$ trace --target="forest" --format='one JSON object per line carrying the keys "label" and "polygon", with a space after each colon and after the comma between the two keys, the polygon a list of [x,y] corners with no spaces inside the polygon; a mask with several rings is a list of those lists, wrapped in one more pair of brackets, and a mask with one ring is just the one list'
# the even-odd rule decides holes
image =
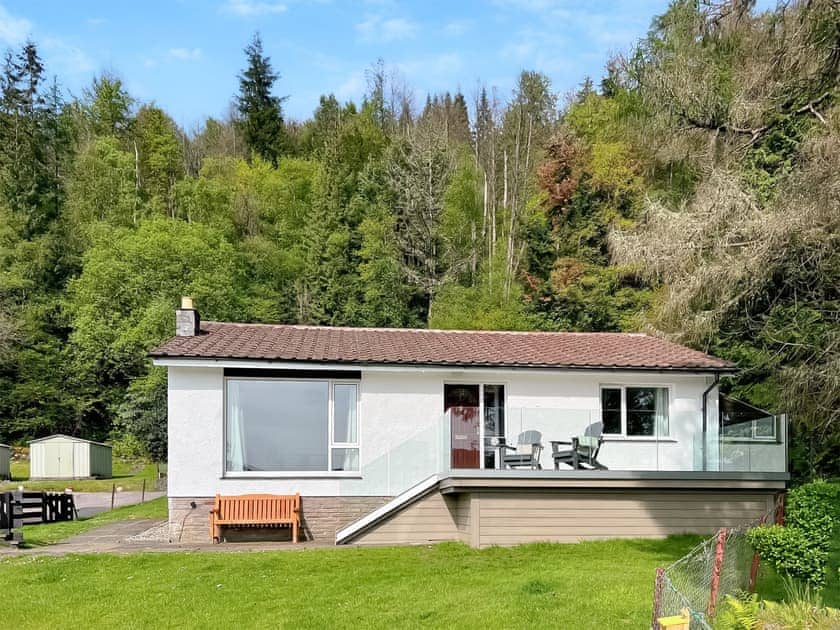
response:
{"label": "forest", "polygon": [[181,129],[160,107],[133,98],[117,74],[99,74],[80,96],[69,98],[42,63],[35,41],[6,53],[0,85],[0,441],[15,443],[54,432],[111,440],[123,450],[165,458],[166,371],[152,367],[146,353],[173,333],[173,312],[181,295],[193,296],[204,319],[334,325],[576,331],[645,331],[736,361],[742,370],[723,384],[724,390],[770,411],[788,413],[793,423],[792,467],[799,476],[840,475],[840,7],[835,0],[792,0],[758,12],[749,0],[715,3],[675,0],[631,50],[608,61],[600,79],[583,78],[574,94],[558,94],[545,74],[523,70],[510,94],[483,85],[417,99],[411,87],[382,60],[369,66],[367,96],[358,104],[323,95],[311,118],[301,122],[284,117],[282,67],[272,65],[257,34],[244,50],[238,91],[227,118],[208,118],[198,129]]}

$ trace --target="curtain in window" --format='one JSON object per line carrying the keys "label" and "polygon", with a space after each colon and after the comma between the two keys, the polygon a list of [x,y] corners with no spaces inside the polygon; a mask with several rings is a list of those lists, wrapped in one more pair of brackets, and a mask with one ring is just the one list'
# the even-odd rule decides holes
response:
{"label": "curtain in window", "polygon": [[[357,386],[352,384],[335,384],[334,389],[334,414],[333,443],[338,444],[354,444],[358,442],[357,403]],[[352,448],[333,448],[333,455],[332,470],[355,471],[359,468],[358,455],[358,449]]]}
{"label": "curtain in window", "polygon": [[238,384],[234,382],[229,382],[228,395],[227,439],[226,454],[226,471],[246,471],[245,464],[243,411],[240,402],[240,394]]}
{"label": "curtain in window", "polygon": [[668,388],[655,388],[655,408],[656,430],[658,436],[666,438],[669,434],[669,409]]}

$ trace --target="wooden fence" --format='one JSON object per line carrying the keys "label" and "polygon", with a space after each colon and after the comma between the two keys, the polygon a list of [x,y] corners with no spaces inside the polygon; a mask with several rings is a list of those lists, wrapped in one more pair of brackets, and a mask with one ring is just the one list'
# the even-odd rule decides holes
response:
{"label": "wooden fence", "polygon": [[23,492],[17,491],[0,493],[0,536],[7,541],[20,541],[19,532],[12,531],[28,524],[37,524],[73,520],[75,516],[75,507],[73,494],[41,492]]}

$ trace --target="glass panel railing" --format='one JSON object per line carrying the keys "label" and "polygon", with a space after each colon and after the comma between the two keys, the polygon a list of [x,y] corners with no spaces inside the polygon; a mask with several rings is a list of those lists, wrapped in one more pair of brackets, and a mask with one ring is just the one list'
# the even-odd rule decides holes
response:
{"label": "glass panel railing", "polygon": [[[568,409],[553,407],[509,407],[488,412],[483,407],[451,407],[446,413],[432,417],[425,426],[414,427],[408,436],[403,435],[399,426],[375,436],[366,436],[362,445],[360,478],[341,479],[338,483],[341,494],[380,496],[396,496],[433,475],[480,470],[488,474],[516,469],[534,471],[571,471],[576,462],[579,470],[602,468],[611,471],[623,471],[784,473],[787,469],[787,423],[784,416],[755,419],[746,424],[732,423],[720,428],[715,421],[703,431],[700,411],[670,409],[670,415],[637,424],[637,434],[628,434],[627,422],[622,419],[619,433],[604,433],[601,409]],[[572,454],[573,438],[579,448]]]}
{"label": "glass panel railing", "polygon": [[746,421],[731,423],[721,427],[720,446],[720,471],[757,472],[787,472],[787,439],[788,425],[786,416],[767,416]]}

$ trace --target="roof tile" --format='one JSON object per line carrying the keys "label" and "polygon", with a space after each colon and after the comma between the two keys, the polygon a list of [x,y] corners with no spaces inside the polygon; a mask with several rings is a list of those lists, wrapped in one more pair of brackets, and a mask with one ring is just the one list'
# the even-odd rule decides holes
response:
{"label": "roof tile", "polygon": [[643,334],[623,333],[518,332],[326,327],[316,326],[201,322],[201,335],[175,337],[150,352],[153,357],[275,360],[329,363],[509,367],[657,369],[702,370],[732,370],[736,366],[729,362],[666,340]]}

